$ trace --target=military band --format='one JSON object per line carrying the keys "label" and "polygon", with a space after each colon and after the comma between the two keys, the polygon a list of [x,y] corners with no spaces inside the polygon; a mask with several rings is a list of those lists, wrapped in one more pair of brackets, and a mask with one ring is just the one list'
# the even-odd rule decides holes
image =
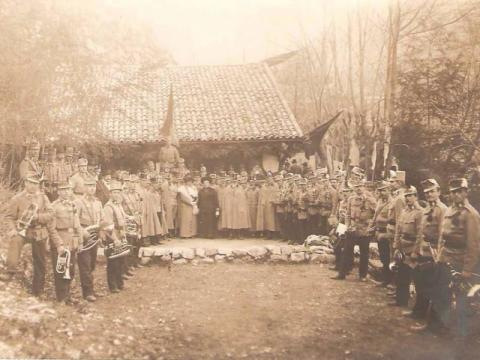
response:
{"label": "military band", "polygon": [[[379,285],[393,291],[395,306],[408,307],[412,283],[416,294],[412,310],[404,314],[418,320],[425,320],[427,330],[442,331],[454,321],[461,336],[468,334],[469,308],[465,288],[474,278],[479,281],[480,235],[480,216],[468,201],[468,181],[462,177],[449,182],[449,207],[442,202],[439,182],[431,177],[421,182],[422,193],[413,186],[406,186],[404,179],[395,174],[375,184],[366,181],[364,170],[354,167],[348,179],[343,171],[330,176],[325,169],[310,170],[286,169],[276,174],[256,172],[221,172],[208,174],[205,165],[198,172],[187,169],[184,160],[172,149],[159,154],[159,163],[149,162],[143,171],[137,174],[118,172],[113,175],[93,173],[86,158],[76,160],[72,148],[57,155],[55,149],[49,149],[48,161],[41,168],[38,162],[39,144],[32,142],[18,170],[25,188],[12,198],[7,215],[9,244],[6,272],[1,275],[3,280],[10,280],[17,273],[23,244],[32,243],[33,276],[32,293],[36,296],[43,296],[48,250],[51,256],[57,301],[71,303],[70,286],[78,264],[82,297],[89,302],[97,301],[93,275],[96,265],[99,245],[103,243],[107,260],[106,275],[109,290],[115,294],[124,288],[124,282],[133,276],[133,267],[139,267],[139,251],[142,246],[158,243],[167,237],[262,237],[288,241],[292,244],[302,244],[309,235],[331,236],[335,257],[336,280],[345,280],[353,269],[355,245],[360,248],[359,280],[367,281],[371,243],[376,243],[382,267]],[[456,313],[451,313],[453,298],[456,304]],[[423,206],[419,201],[420,196],[426,198]]]}

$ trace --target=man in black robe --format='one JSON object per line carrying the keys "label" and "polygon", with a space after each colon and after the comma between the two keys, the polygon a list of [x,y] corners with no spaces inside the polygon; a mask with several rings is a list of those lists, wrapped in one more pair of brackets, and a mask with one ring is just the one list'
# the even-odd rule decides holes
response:
{"label": "man in black robe", "polygon": [[199,212],[198,216],[199,224],[199,233],[201,237],[209,238],[213,238],[216,232],[217,226],[217,218],[219,214],[219,204],[217,191],[211,186],[210,182],[208,177],[204,177],[202,180],[203,187],[199,190],[198,197],[198,204]]}

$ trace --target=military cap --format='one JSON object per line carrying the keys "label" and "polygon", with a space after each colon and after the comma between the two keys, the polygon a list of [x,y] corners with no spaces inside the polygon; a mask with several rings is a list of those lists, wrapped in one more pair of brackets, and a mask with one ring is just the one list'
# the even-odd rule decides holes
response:
{"label": "military cap", "polygon": [[307,185],[307,180],[302,178],[303,179],[299,179],[298,184],[299,185]]}
{"label": "military cap", "polygon": [[213,173],[208,176],[212,179],[216,179],[217,177],[218,176],[214,173]]}
{"label": "military cap", "polygon": [[468,189],[468,183],[467,179],[463,178],[457,178],[449,181],[449,191],[453,191],[461,189]]}
{"label": "military cap", "polygon": [[77,161],[78,166],[87,166],[88,164],[88,160],[85,158],[82,158],[78,159],[78,163]]}
{"label": "military cap", "polygon": [[66,155],[69,156],[73,156],[74,150],[74,148],[72,147],[67,147],[66,150]]}
{"label": "military cap", "polygon": [[277,174],[274,178],[275,181],[279,181],[283,180],[283,177],[280,173],[278,176]]}
{"label": "military cap", "polygon": [[285,180],[289,180],[293,178],[293,174],[292,173],[289,173],[285,174],[284,178]]}
{"label": "military cap", "polygon": [[40,184],[41,181],[43,180],[41,176],[39,176],[36,172],[30,171],[29,171],[26,176],[25,180],[31,182],[31,183]]}
{"label": "military cap", "polygon": [[345,187],[340,191],[345,192],[350,192],[354,190],[352,188],[347,186],[348,187]]}
{"label": "military cap", "polygon": [[63,181],[59,183],[57,188],[59,189],[57,190],[67,189],[71,189],[72,187],[72,186],[69,182],[65,181]]}
{"label": "military cap", "polygon": [[185,160],[183,158],[179,158],[178,162],[181,163],[185,163]]}
{"label": "military cap", "polygon": [[391,184],[389,182],[385,181],[381,181],[377,186],[377,190],[382,190],[390,188]]}
{"label": "military cap", "polygon": [[440,188],[439,184],[438,183],[435,179],[432,178],[421,181],[421,185],[422,187],[424,192],[428,192],[432,190]]}
{"label": "military cap", "polygon": [[244,170],[240,172],[240,175],[243,176],[248,176],[248,175],[247,171]]}
{"label": "military cap", "polygon": [[406,174],[405,171],[392,171],[391,169],[390,173],[390,177],[389,181],[393,182],[397,181],[403,183],[405,183],[405,178]]}
{"label": "military cap", "polygon": [[413,195],[417,195],[417,190],[415,186],[409,186],[404,192],[404,196]]}
{"label": "military cap", "polygon": [[123,189],[122,184],[118,181],[112,181],[109,186],[109,190],[112,191],[122,191]]}

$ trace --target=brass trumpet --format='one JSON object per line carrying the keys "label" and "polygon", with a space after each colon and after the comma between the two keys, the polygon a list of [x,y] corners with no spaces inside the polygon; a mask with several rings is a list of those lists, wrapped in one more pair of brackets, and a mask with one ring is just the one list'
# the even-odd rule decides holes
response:
{"label": "brass trumpet", "polygon": [[70,263],[71,255],[70,250],[66,249],[65,249],[63,254],[58,254],[57,258],[56,271],[57,273],[62,274],[63,274],[63,279],[71,280],[70,273]]}
{"label": "brass trumpet", "polygon": [[29,205],[29,206],[23,213],[20,219],[18,219],[16,226],[18,234],[23,237],[25,237],[27,229],[31,226],[33,220],[36,216],[38,211],[38,206],[35,202]]}

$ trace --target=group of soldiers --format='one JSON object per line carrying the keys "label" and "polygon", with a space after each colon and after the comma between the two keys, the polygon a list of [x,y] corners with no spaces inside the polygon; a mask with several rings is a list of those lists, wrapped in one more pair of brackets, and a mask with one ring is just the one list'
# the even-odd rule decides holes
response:
{"label": "group of soldiers", "polygon": [[[386,288],[393,301],[388,305],[407,308],[409,304],[411,283],[413,283],[416,295],[412,310],[405,310],[403,314],[417,320],[424,322],[414,327],[415,330],[445,333],[452,325],[461,339],[468,334],[471,313],[467,296],[472,284],[480,282],[480,217],[476,209],[468,201],[469,186],[465,178],[452,179],[449,183],[448,196],[442,196],[448,204],[442,203],[439,183],[434,179],[425,179],[421,184],[424,200],[420,200],[421,193],[413,186],[407,186],[400,177],[393,176],[387,181],[382,181],[375,186],[374,192],[368,191],[362,178],[348,182],[351,186],[345,186],[341,189],[339,206],[335,215],[337,224],[344,226],[342,231],[331,230],[331,235],[334,239],[336,263],[332,269],[339,272],[333,279],[344,280],[352,270],[353,264],[354,246],[358,245],[360,250],[359,277],[361,281],[366,281],[369,259],[369,244],[373,241],[377,243],[382,266],[382,280],[378,285]],[[452,302],[457,310],[452,314]]]}
{"label": "group of soldiers", "polygon": [[[325,169],[284,169],[275,174],[255,170],[250,173],[229,171],[209,173],[203,165],[198,172],[189,170],[182,159],[174,154],[175,164],[148,162],[143,170],[134,175],[124,171],[98,175],[85,158],[65,161],[63,154],[59,162],[54,151],[42,170],[38,162],[38,146],[34,144],[27,149],[27,155],[19,167],[25,188],[12,199],[7,217],[11,225],[7,271],[2,277],[8,279],[16,272],[24,243],[32,243],[33,268],[33,295],[43,295],[48,249],[54,271],[56,295],[59,301],[71,302],[70,284],[77,263],[83,297],[89,301],[96,301],[93,280],[98,245],[86,246],[92,236],[91,227],[97,229],[96,235],[110,249],[121,249],[127,244],[130,250],[126,256],[107,257],[107,278],[110,291],[114,293],[124,289],[124,280],[133,276],[134,268],[139,267],[138,252],[141,247],[174,236],[215,238],[252,236],[283,239],[292,243],[302,243],[311,234],[330,236],[335,250],[335,279],[344,280],[353,269],[355,245],[360,249],[359,280],[367,280],[370,243],[377,242],[382,267],[382,284],[394,298],[393,306],[408,307],[412,281],[416,292],[415,304],[407,316],[426,320],[425,329],[442,332],[447,326],[453,297],[455,298],[459,328],[464,335],[467,331],[468,305],[465,291],[452,291],[452,280],[463,285],[477,278],[480,248],[480,216],[468,201],[468,184],[466,179],[452,179],[449,184],[447,206],[441,200],[440,186],[435,179],[427,179],[421,183],[425,200],[419,201],[420,195],[415,187],[405,185],[403,178],[393,175],[387,180],[376,183],[365,181],[364,170],[352,168],[347,181],[345,172],[339,171],[330,177]],[[68,251],[68,275],[58,271],[60,261]]]}

